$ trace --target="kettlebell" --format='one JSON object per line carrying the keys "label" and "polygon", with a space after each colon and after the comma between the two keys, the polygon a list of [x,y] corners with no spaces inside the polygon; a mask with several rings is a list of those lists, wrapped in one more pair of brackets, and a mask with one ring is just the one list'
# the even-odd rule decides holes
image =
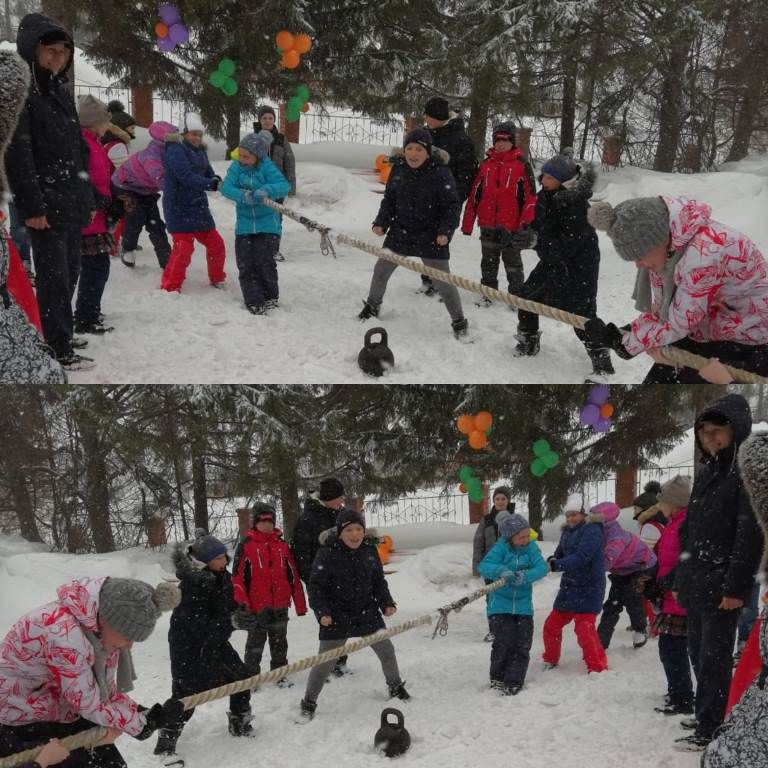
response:
{"label": "kettlebell", "polygon": [[[393,708],[385,708],[381,714],[381,726],[375,735],[374,745],[377,750],[381,751],[388,757],[395,757],[404,753],[410,748],[411,738],[404,725],[404,716],[400,710]],[[389,721],[390,715],[396,718],[395,724]]]}
{"label": "kettlebell", "polygon": [[[358,364],[362,371],[368,375],[376,377],[381,377],[386,370],[394,366],[394,356],[388,345],[388,336],[386,330],[380,326],[368,330],[364,338],[364,346],[361,350],[358,357]],[[380,334],[380,341],[373,343],[372,336]]]}

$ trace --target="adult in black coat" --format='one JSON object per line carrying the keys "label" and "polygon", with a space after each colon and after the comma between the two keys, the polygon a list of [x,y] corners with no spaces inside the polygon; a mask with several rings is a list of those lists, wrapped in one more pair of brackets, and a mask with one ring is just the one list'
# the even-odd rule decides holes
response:
{"label": "adult in black coat", "polygon": [[84,362],[73,353],[71,342],[73,327],[71,302],[80,269],[80,230],[90,222],[97,205],[87,176],[88,151],[82,138],[75,105],[66,85],[74,48],[71,36],[55,21],[39,13],[32,13],[22,18],[17,35],[18,52],[29,66],[32,74],[30,90],[15,133],[6,153],[6,170],[17,210],[30,235],[35,261],[37,295],[45,339],[65,367]]}
{"label": "adult in black coat", "polygon": [[688,645],[697,680],[695,712],[698,725],[691,739],[695,744],[706,744],[723,719],[731,677],[733,651],[739,610],[750,595],[763,548],[763,538],[739,473],[736,457],[739,446],[750,435],[752,420],[749,405],[742,395],[729,394],[706,407],[697,417],[695,425],[696,440],[703,453],[703,459],[695,478],[685,521],[680,530],[681,557],[674,575],[674,589],[680,603],[688,612]]}
{"label": "adult in black coat", "polygon": [[[168,637],[170,652],[173,697],[180,698],[248,677],[248,673],[239,655],[229,641],[233,630],[232,617],[237,607],[233,594],[231,576],[227,569],[229,559],[225,545],[212,536],[202,535],[191,546],[177,545],[172,555],[181,593],[181,602],[172,612]],[[229,731],[233,736],[251,736],[250,691],[246,691],[230,696]],[[175,729],[162,729],[154,754],[173,754],[184,724],[195,713],[192,709],[185,712],[184,721]]]}

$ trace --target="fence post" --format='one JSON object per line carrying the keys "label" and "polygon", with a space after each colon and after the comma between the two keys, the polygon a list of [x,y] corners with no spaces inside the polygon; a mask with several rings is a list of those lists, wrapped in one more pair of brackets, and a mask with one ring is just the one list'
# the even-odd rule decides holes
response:
{"label": "fence post", "polygon": [[147,129],[154,119],[153,104],[153,93],[152,89],[144,86],[139,86],[131,88],[132,110],[133,116],[139,126]]}
{"label": "fence post", "polygon": [[615,486],[615,502],[619,507],[623,508],[631,506],[636,494],[637,470],[636,466],[624,466],[616,469]]}
{"label": "fence post", "polygon": [[161,547],[167,543],[167,538],[165,526],[165,517],[152,515],[147,518],[145,522],[145,526],[148,538],[148,545],[150,548]]}

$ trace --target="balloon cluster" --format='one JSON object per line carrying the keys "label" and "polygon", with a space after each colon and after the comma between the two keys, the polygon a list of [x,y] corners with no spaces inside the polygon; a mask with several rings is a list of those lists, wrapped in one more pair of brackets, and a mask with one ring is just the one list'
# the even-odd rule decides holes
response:
{"label": "balloon cluster", "polygon": [[610,395],[610,389],[608,385],[596,385],[591,388],[588,398],[587,404],[583,406],[580,412],[580,420],[581,424],[592,427],[595,431],[600,433],[608,431],[612,425],[611,417],[614,412],[614,407],[611,403],[607,402]]}
{"label": "balloon cluster", "polygon": [[531,473],[536,477],[541,477],[548,471],[556,466],[559,462],[560,457],[551,447],[547,440],[543,439],[539,439],[533,445],[533,452],[535,457],[530,466]]}
{"label": "balloon cluster", "polygon": [[478,502],[482,501],[483,497],[482,481],[474,473],[471,467],[465,465],[460,468],[459,476],[461,483],[458,489],[463,493],[467,493],[471,502]]}
{"label": "balloon cluster", "polygon": [[216,71],[211,74],[209,78],[209,83],[213,86],[219,89],[227,96],[234,96],[238,91],[238,83],[232,78],[236,69],[236,63],[231,59],[226,58],[221,60]]}
{"label": "balloon cluster", "polygon": [[309,53],[312,47],[312,39],[308,34],[302,33],[295,35],[288,31],[282,30],[276,36],[276,45],[281,54],[281,65],[288,69],[294,69],[298,67],[301,61],[301,55]]}
{"label": "balloon cluster", "polygon": [[177,6],[170,4],[162,4],[159,9],[159,14],[161,21],[157,22],[154,29],[157,37],[156,42],[159,49],[166,53],[172,52],[177,46],[186,44],[189,40],[189,32],[181,18],[181,14]]}
{"label": "balloon cluster", "polygon": [[379,174],[379,182],[385,184],[387,183],[392,170],[392,165],[389,158],[386,154],[379,154],[375,160],[375,166],[376,170]]}
{"label": "balloon cluster", "polygon": [[294,94],[288,100],[286,104],[286,111],[285,115],[288,122],[294,122],[298,120],[301,113],[309,110],[308,100],[310,95],[310,91],[307,85],[302,84],[296,87]]}
{"label": "balloon cluster", "polygon": [[491,429],[493,422],[493,418],[491,413],[487,411],[481,411],[474,415],[465,414],[458,417],[457,422],[457,427],[460,432],[468,436],[469,446],[475,450],[482,450],[487,444],[487,436]]}

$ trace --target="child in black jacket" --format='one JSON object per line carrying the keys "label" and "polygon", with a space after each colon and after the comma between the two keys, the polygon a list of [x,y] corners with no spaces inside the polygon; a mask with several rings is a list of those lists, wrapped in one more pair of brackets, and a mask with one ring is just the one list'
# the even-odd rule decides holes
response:
{"label": "child in black jacket", "polygon": [[[361,515],[352,510],[344,510],[338,515],[335,535],[326,540],[326,546],[320,548],[314,561],[308,589],[310,606],[316,614],[319,624],[319,654],[344,645],[349,637],[362,637],[374,634],[385,627],[382,615],[389,617],[395,614],[396,607],[388,588],[376,547],[365,542],[365,523]],[[380,660],[391,697],[406,700],[410,697],[400,676],[393,644],[388,638],[370,646]],[[312,668],[301,705],[301,718],[307,722],[314,716],[317,699],[334,664],[332,660]]]}
{"label": "child in black jacket", "polygon": [[[536,250],[540,260],[525,282],[521,295],[525,298],[587,317],[596,317],[596,303],[600,256],[596,232],[586,219],[595,179],[595,171],[590,165],[581,176],[580,169],[567,150],[562,154],[555,156],[544,165],[540,179],[542,187],[537,196],[535,219],[532,226],[537,233]],[[537,355],[540,347],[539,315],[520,310],[518,316],[517,346],[513,354],[518,357]],[[576,329],[575,333],[585,346],[593,366],[593,374],[614,374],[609,352],[588,342],[584,331]],[[569,189],[563,185],[577,178],[576,184]]]}
{"label": "child in black jacket", "polygon": [[[225,545],[214,537],[198,531],[199,536],[186,552],[183,545],[177,545],[174,551],[173,559],[182,596],[180,604],[173,611],[170,622],[169,638],[173,698],[180,698],[249,677],[245,666],[229,640],[233,631],[232,616],[237,607],[233,594],[231,576],[227,570],[229,559]],[[234,736],[253,736],[249,690],[230,696],[229,733]],[[177,729],[161,729],[154,754],[173,755],[184,724],[193,716],[194,708],[185,712],[183,721]]]}

